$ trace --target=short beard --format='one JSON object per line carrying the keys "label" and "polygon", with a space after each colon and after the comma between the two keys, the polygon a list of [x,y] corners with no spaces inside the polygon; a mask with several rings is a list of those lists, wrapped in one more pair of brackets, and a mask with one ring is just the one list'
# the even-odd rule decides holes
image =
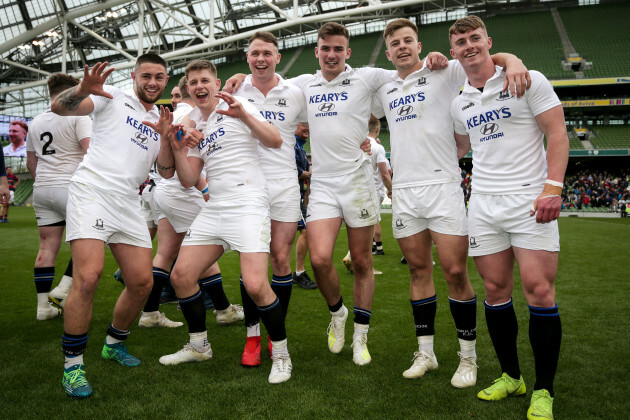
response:
{"label": "short beard", "polygon": [[163,92],[163,91],[158,92],[158,93],[155,100],[149,99],[143,89],[137,88],[136,91],[137,95],[140,100],[149,104],[155,104],[160,98]]}

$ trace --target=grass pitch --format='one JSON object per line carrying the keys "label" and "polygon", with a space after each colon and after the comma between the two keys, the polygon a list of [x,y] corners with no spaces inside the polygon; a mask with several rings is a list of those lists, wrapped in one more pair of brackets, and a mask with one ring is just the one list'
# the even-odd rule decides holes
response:
{"label": "grass pitch", "polygon": [[[168,367],[158,364],[159,356],[176,351],[189,339],[185,327],[174,329],[141,329],[134,325],[127,347],[144,362],[137,368],[125,368],[99,357],[114,304],[123,287],[111,277],[117,267],[109,251],[96,299],[85,360],[87,376],[96,392],[90,399],[79,401],[67,397],[61,387],[63,355],[61,350],[62,318],[42,322],[35,319],[36,300],[32,267],[38,248],[38,236],[32,208],[11,208],[10,223],[0,225],[0,300],[2,311],[0,377],[2,418],[307,418],[524,419],[534,382],[533,358],[528,339],[528,313],[518,279],[514,298],[520,328],[519,347],[522,371],[529,391],[526,397],[511,398],[494,404],[477,400],[476,393],[501,374],[487,332],[483,311],[484,288],[471,258],[468,271],[478,297],[478,386],[460,391],[450,387],[450,378],[458,364],[456,335],[447,300],[448,294],[437,257],[434,273],[438,297],[435,350],[441,367],[417,380],[403,379],[402,372],[409,367],[417,346],[409,301],[409,275],[406,266],[399,263],[401,254],[391,234],[391,215],[384,215],[382,225],[386,256],[374,256],[375,267],[385,274],[376,277],[375,297],[368,345],[373,359],[372,364],[361,367],[353,365],[351,348],[352,316],[347,323],[346,346],[339,356],[327,351],[326,330],[330,317],[321,293],[294,287],[286,326],[294,369],[291,381],[273,387],[266,382],[271,364],[265,349],[260,368],[246,369],[239,365],[245,334],[243,324],[218,327],[210,311],[206,322],[214,354],[212,361]],[[630,219],[602,219],[564,218],[560,220],[561,250],[556,292],[563,326],[563,343],[555,387],[554,415],[559,419],[582,418],[627,418],[630,408],[627,393],[630,388],[630,343],[628,336],[630,281]],[[225,289],[232,302],[240,303],[237,254],[228,252],[220,261]],[[343,228],[334,254],[347,307],[352,308],[352,278],[340,263],[346,252],[346,236]],[[57,261],[56,285],[69,258],[69,245],[63,244]],[[173,320],[184,320],[174,304],[160,307]]]}

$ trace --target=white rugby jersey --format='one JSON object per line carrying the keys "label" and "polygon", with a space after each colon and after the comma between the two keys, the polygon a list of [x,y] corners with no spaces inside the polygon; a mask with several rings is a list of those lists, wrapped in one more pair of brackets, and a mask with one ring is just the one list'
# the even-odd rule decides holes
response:
{"label": "white rugby jersey", "polygon": [[366,137],[370,140],[371,148],[371,152],[370,159],[373,171],[374,171],[374,180],[378,194],[382,196],[386,195],[386,188],[382,180],[380,172],[378,168],[378,163],[387,163],[387,159],[385,149],[381,144],[377,143],[375,139],[371,137]]}
{"label": "white rugby jersey", "polygon": [[106,85],[103,90],[113,95],[113,99],[90,95],[94,104],[92,134],[90,146],[86,155],[71,180],[74,182],[88,184],[93,187],[115,194],[135,197],[138,193],[138,186],[144,183],[151,167],[157,158],[160,146],[159,134],[143,124],[142,121],[158,122],[159,118],[159,110],[155,105],[148,113],[132,89],[124,91],[112,86]]}
{"label": "white rugby jersey", "polygon": [[496,74],[487,81],[482,93],[466,81],[463,93],[454,100],[451,107],[451,114],[454,120],[455,130],[458,134],[469,135],[473,152],[472,191],[477,193],[492,194],[539,193],[547,177],[547,163],[543,140],[544,135],[537,123],[536,116],[561,104],[550,83],[542,74],[536,71],[530,71],[532,85],[522,98],[513,97],[507,92],[502,92],[505,74],[500,67],[496,67]]}
{"label": "white rugby jersey", "polygon": [[301,88],[305,96],[310,134],[313,173],[312,178],[337,176],[350,173],[359,168],[368,157],[360,148],[360,144],[364,142],[368,133],[368,124],[371,113],[371,98],[378,88],[391,79],[392,71],[374,68],[364,68],[354,69],[347,65],[345,71],[329,82],[323,77],[319,69],[315,75],[303,75],[290,80]]}
{"label": "white rugby jersey", "polygon": [[[204,137],[195,148],[189,150],[188,156],[193,156],[203,160],[209,182],[208,186],[211,199],[227,199],[248,196],[262,196],[267,197],[266,182],[259,161],[258,145],[259,141],[251,135],[251,130],[240,119],[230,117],[217,113],[216,110],[228,110],[227,102],[221,100],[209,117],[203,130]],[[258,120],[267,123],[258,110],[244,98],[236,96],[234,98],[240,102],[246,110]],[[197,114],[202,112],[195,108],[188,116],[195,121],[199,118]]]}
{"label": "white rugby jersey", "polygon": [[88,116],[60,116],[52,112],[49,106],[45,112],[36,116],[31,123],[26,140],[27,151],[35,153],[38,159],[36,173],[35,186],[55,186],[67,184],[85,155],[79,141],[91,137],[92,121]]}
{"label": "white rugby jersey", "polygon": [[291,178],[297,178],[297,171],[295,155],[295,133],[298,122],[307,120],[305,100],[302,91],[294,85],[286,82],[283,78],[276,74],[279,79],[278,85],[269,91],[266,97],[252,84],[252,75],[247,75],[243,83],[236,94],[244,98],[258,109],[263,117],[278,129],[283,141],[282,146],[278,149],[271,149],[259,143],[260,163],[266,179]]}
{"label": "white rugby jersey", "polygon": [[[194,107],[184,102],[180,102],[177,107],[173,113],[173,123],[176,124],[180,123],[184,118],[190,114]],[[186,191],[191,188],[184,188],[181,184],[176,171],[171,178],[163,179],[160,175],[160,185],[166,188],[175,188],[182,191]],[[190,187],[196,191],[199,191],[194,187]],[[201,113],[199,113],[199,117],[201,120]],[[202,121],[195,121],[196,123],[200,123]]]}
{"label": "white rugby jersey", "polygon": [[389,125],[391,150],[390,158],[393,171],[393,188],[400,188],[462,181],[458,164],[456,143],[453,134],[453,125],[449,112],[451,103],[458,94],[466,77],[464,70],[458,61],[452,59],[444,70],[431,71],[424,63],[421,69],[409,75],[403,80],[397,74],[378,90],[374,98],[372,113],[379,118],[386,116]]}

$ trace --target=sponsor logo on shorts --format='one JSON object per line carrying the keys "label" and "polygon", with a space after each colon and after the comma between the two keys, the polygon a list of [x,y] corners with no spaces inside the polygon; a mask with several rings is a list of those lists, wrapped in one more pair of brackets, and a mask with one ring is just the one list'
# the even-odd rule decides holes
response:
{"label": "sponsor logo on shorts", "polygon": [[476,248],[480,246],[476,243],[476,238],[474,237],[469,237],[469,247],[472,248]]}
{"label": "sponsor logo on shorts", "polygon": [[397,218],[395,222],[395,227],[397,230],[401,230],[405,228],[406,227],[403,222],[400,218]]}
{"label": "sponsor logo on shorts", "polygon": [[370,216],[370,214],[368,210],[366,209],[362,209],[359,218],[362,219],[368,219]]}
{"label": "sponsor logo on shorts", "polygon": [[465,110],[470,108],[474,106],[474,103],[473,102],[469,102],[468,104],[463,107],[462,106],[462,111],[466,111]]}
{"label": "sponsor logo on shorts", "polygon": [[185,235],[185,238],[190,238],[191,236],[191,231],[192,230],[188,229]]}
{"label": "sponsor logo on shorts", "polygon": [[103,220],[99,218],[100,219],[96,219],[96,222],[94,226],[93,227],[98,230],[104,230]]}

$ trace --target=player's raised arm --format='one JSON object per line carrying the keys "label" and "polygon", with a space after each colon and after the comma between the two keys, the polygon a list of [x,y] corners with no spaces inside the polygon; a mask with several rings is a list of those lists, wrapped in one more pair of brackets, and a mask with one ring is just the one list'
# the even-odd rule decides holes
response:
{"label": "player's raised arm", "polygon": [[531,87],[531,78],[528,70],[521,60],[515,55],[508,53],[498,53],[491,56],[492,59],[495,64],[504,68],[506,73],[506,77],[504,83],[503,91],[509,90],[512,96],[522,97],[525,93],[525,91]]}
{"label": "player's raised arm", "polygon": [[226,93],[232,94],[236,93],[246,77],[246,74],[242,73],[237,73],[230,77],[226,82],[223,88],[223,92],[228,92]]}
{"label": "player's raised arm", "polygon": [[228,110],[221,110],[217,109],[216,112],[225,115],[235,118],[239,118],[251,130],[252,136],[259,140],[261,144],[269,148],[280,148],[282,144],[282,139],[277,129],[277,128],[265,121],[258,120],[249,112],[244,108],[242,104],[231,95],[225,92],[217,92],[217,97],[224,100],[229,106]]}
{"label": "player's raised arm", "polygon": [[89,115],[94,109],[93,101],[89,97],[89,95],[97,95],[112,99],[114,97],[105,91],[103,87],[107,78],[114,70],[114,68],[106,69],[108,62],[102,63],[98,62],[90,71],[87,64],[84,69],[84,76],[79,85],[68,89],[57,96],[51,105],[51,110],[56,114],[65,116],[72,115],[78,116],[85,115]]}
{"label": "player's raised arm", "polygon": [[143,124],[151,128],[160,135],[160,149],[156,161],[156,165],[160,176],[167,179],[173,177],[175,170],[175,164],[173,155],[168,137],[169,133],[172,129],[173,115],[168,108],[160,105],[160,117],[156,124],[149,121],[143,121]]}

